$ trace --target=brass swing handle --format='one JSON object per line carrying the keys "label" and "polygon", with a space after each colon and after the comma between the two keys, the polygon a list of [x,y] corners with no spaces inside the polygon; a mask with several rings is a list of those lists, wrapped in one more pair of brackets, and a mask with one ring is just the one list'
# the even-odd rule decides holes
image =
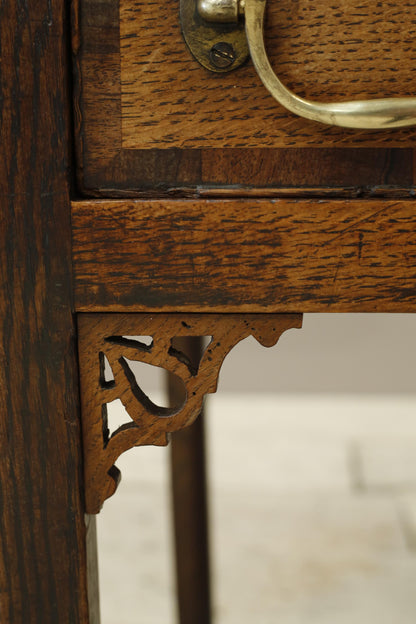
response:
{"label": "brass swing handle", "polygon": [[[241,13],[245,14],[245,30],[252,61],[263,84],[278,102],[290,111],[305,118],[325,124],[358,129],[389,129],[403,127],[416,124],[416,97],[396,98],[390,98],[350,101],[335,103],[324,102],[320,103],[301,98],[288,89],[275,74],[269,62],[265,48],[264,37],[264,19],[267,0],[199,0],[199,13],[204,13],[203,7],[209,5],[217,12],[219,6],[223,6],[223,13],[234,19],[224,18],[218,21],[236,21]],[[206,10],[204,17],[209,21],[214,21]]]}

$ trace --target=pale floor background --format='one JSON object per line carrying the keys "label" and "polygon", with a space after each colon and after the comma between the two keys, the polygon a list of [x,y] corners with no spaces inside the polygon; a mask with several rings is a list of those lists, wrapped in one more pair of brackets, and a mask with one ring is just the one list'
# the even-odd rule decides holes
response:
{"label": "pale floor background", "polygon": [[[225,361],[218,392],[207,401],[208,462],[210,481],[210,508],[215,624],[414,624],[416,615],[416,396],[415,390],[416,318],[410,315],[306,315],[303,329],[286,332],[276,347],[266,350],[249,339],[234,349]],[[134,449],[118,461],[124,477],[116,495],[106,502],[98,521],[102,615],[103,624],[174,624],[175,616],[167,448]],[[153,397],[161,397],[161,381],[141,369],[140,384]]]}

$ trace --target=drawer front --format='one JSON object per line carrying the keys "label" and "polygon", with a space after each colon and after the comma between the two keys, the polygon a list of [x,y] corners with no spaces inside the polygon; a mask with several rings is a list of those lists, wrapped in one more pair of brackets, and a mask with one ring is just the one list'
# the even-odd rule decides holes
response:
{"label": "drawer front", "polygon": [[[201,67],[188,50],[181,33],[178,1],[152,2],[141,0],[81,0],[74,10],[75,104],[80,187],[88,194],[109,196],[171,193],[182,195],[215,194],[219,189],[269,189],[268,193],[313,192],[335,192],[354,196],[364,192],[399,192],[412,186],[415,128],[386,131],[365,131],[326,126],[300,118],[282,108],[264,88],[250,60],[241,67],[226,74],[215,74]],[[358,6],[350,0],[313,2],[309,0],[269,0],[267,13],[266,44],[273,67],[281,79],[299,95],[321,101],[413,95],[416,50],[415,33],[416,2],[377,3],[372,0],[363,0]]]}

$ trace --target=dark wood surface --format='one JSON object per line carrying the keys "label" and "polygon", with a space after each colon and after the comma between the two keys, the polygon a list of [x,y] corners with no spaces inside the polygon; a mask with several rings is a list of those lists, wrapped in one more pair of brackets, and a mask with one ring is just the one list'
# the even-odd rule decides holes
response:
{"label": "dark wood surface", "polygon": [[[209,507],[207,486],[206,465],[205,414],[203,409],[192,425],[171,435],[170,450],[171,501],[175,552],[176,586],[176,601],[179,624],[211,624],[209,528]],[[204,349],[202,337],[182,337],[172,340],[172,347],[186,354],[195,369],[198,368]],[[168,392],[171,405],[180,404],[183,389],[176,376],[168,374],[167,379]]]}
{"label": "dark wood surface", "polygon": [[[279,108],[261,85],[251,63],[227,75],[215,75],[199,66],[187,50],[180,32],[178,2],[174,0],[159,4],[130,0],[83,0],[75,13],[74,31],[75,110],[79,188],[88,196],[197,196],[208,187],[226,186],[241,189],[305,188],[311,191],[334,189],[337,194],[347,189],[355,193],[384,186],[395,186],[405,189],[413,186],[413,165],[414,129],[385,132],[364,132],[331,128],[296,118]],[[408,19],[411,3],[380,5],[376,9],[370,0],[360,3],[360,16],[351,19],[356,7],[350,2],[316,4],[306,0],[295,3],[269,2],[267,31],[271,57],[282,77],[301,94],[323,99],[352,97],[412,94],[415,50],[411,24]]]}
{"label": "dark wood surface", "polygon": [[74,259],[76,306],[79,311],[127,311],[309,312],[411,312],[416,310],[416,212],[413,200],[235,200],[164,201],[86,201],[73,203]]}
{"label": "dark wood surface", "polygon": [[74,323],[72,316],[70,219],[68,177],[69,165],[69,105],[67,85],[67,4],[56,0],[32,0],[28,3],[6,0],[1,3],[0,140],[0,523],[0,620],[2,624],[99,624],[96,595],[90,592],[91,619],[88,613],[87,590],[87,556],[91,564],[88,573],[94,579],[95,541],[87,539],[84,517],[83,488]]}

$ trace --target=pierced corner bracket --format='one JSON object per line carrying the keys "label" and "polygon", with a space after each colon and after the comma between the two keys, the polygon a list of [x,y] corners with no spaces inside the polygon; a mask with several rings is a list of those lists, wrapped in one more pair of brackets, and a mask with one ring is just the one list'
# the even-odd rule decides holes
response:
{"label": "pierced corner bracket", "polygon": [[[148,445],[167,445],[169,433],[179,430],[191,424],[201,411],[204,395],[216,391],[219,372],[225,356],[239,342],[252,334],[262,346],[274,346],[284,331],[293,328],[301,328],[302,314],[79,314],[78,325],[84,460],[86,512],[92,514],[99,512],[105,500],[115,492],[121,475],[114,463],[121,454],[135,446]],[[132,369],[134,361],[160,367],[179,377],[184,387],[184,399],[181,405],[165,408],[155,405],[141,389]],[[196,368],[183,353],[174,347],[176,337],[210,336],[210,340]],[[131,420],[110,434],[107,419],[107,405],[117,399],[121,401]],[[149,336],[151,340],[144,342],[135,336]],[[105,364],[111,371],[110,379],[106,377]]]}

